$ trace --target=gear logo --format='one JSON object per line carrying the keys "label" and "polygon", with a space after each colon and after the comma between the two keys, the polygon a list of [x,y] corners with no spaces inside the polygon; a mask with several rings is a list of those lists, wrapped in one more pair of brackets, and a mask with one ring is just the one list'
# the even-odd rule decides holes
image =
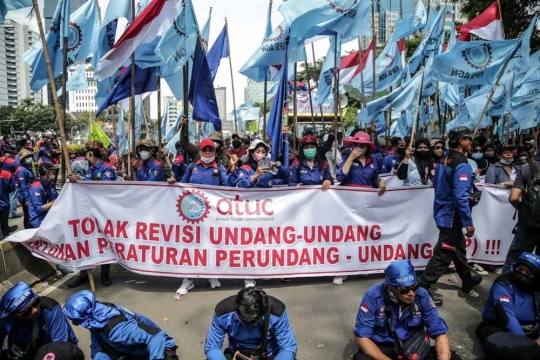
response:
{"label": "gear logo", "polygon": [[83,39],[83,35],[81,29],[79,25],[73,22],[69,22],[68,44],[68,51],[72,51],[76,50],[81,46]]}
{"label": "gear logo", "polygon": [[210,209],[210,204],[208,199],[203,194],[198,191],[194,190],[190,190],[183,193],[179,196],[177,203],[177,209],[179,216],[183,218],[186,222],[194,224],[202,222],[208,216]]}
{"label": "gear logo", "polygon": [[492,54],[491,45],[487,44],[483,44],[478,46],[464,50],[462,52],[462,56],[469,65],[473,68],[477,70],[482,70],[486,68],[491,64],[492,58]]}
{"label": "gear logo", "polygon": [[263,44],[265,42],[271,42],[278,41],[283,37],[285,32],[283,26],[279,25],[272,33],[268,38],[263,40]]}
{"label": "gear logo", "polygon": [[332,9],[337,12],[343,14],[348,13],[351,8],[352,8],[358,4],[358,0],[327,0],[327,1]]}
{"label": "gear logo", "polygon": [[496,89],[495,88],[494,94],[492,97],[491,103],[495,105],[499,104],[500,103],[505,99],[507,91],[506,86],[503,84],[499,84]]}
{"label": "gear logo", "polygon": [[384,55],[378,63],[377,62],[376,68],[381,69],[389,68],[393,63],[394,59],[394,58],[392,55],[388,54],[384,54]]}
{"label": "gear logo", "polygon": [[178,13],[174,21],[173,22],[173,26],[177,33],[182,36],[186,35],[186,32],[185,19],[181,12],[179,13]]}

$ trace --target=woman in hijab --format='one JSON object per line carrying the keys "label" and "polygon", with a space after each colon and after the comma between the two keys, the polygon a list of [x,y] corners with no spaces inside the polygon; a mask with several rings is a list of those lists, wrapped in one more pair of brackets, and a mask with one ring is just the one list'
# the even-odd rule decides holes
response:
{"label": "woman in hijab", "polygon": [[432,153],[432,157],[435,163],[439,163],[443,157],[445,150],[445,141],[440,139],[432,139],[431,144]]}
{"label": "woman in hijab", "polygon": [[491,164],[497,163],[499,160],[500,159],[496,156],[495,147],[493,144],[488,144],[483,147],[484,158]]}
{"label": "woman in hijab", "polygon": [[400,164],[397,171],[397,175],[400,180],[403,180],[403,186],[413,186],[432,185],[435,172],[435,165],[430,152],[430,140],[422,138],[415,141],[415,150],[407,149],[405,158]]}
{"label": "woman in hijab", "polygon": [[475,162],[478,168],[476,175],[483,176],[487,173],[489,167],[491,164],[484,156],[484,148],[481,143],[477,142],[476,142],[472,144],[471,157]]}

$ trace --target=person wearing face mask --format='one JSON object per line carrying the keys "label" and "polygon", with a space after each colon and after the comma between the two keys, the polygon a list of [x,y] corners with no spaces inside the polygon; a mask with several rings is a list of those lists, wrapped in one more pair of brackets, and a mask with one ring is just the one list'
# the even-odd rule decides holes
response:
{"label": "person wearing face mask", "polygon": [[483,146],[479,143],[477,142],[473,144],[471,151],[471,157],[474,161],[476,164],[478,169],[477,170],[476,175],[482,176],[486,175],[487,171],[491,164],[488,160],[484,158],[483,150]]}
{"label": "person wearing face mask", "polygon": [[33,166],[33,154],[26,149],[22,149],[19,154],[21,164],[15,173],[15,180],[18,190],[18,200],[23,209],[24,221],[23,219],[25,229],[31,229],[32,227],[29,216],[28,208],[30,200],[29,189],[31,185],[35,182],[35,177],[32,166]]}
{"label": "person wearing face mask", "polygon": [[137,181],[149,181],[162,182],[166,181],[165,176],[165,170],[161,162],[154,157],[154,145],[150,139],[146,139],[139,142],[136,147],[137,153],[140,159],[131,159],[132,165],[137,171]]}
{"label": "person wearing face mask", "polygon": [[177,182],[180,182],[184,174],[187,167],[187,165],[184,156],[182,147],[180,141],[177,141],[175,144],[176,151],[176,155],[173,161],[172,168],[172,172],[174,177]]}
{"label": "person wearing face mask", "polygon": [[500,276],[496,279],[490,290],[487,302],[482,313],[482,322],[477,326],[476,333],[483,343],[487,358],[491,360],[514,359],[527,360],[540,359],[540,311],[538,307],[540,291],[540,257],[524,251],[513,265],[511,273]]}
{"label": "person wearing face mask", "polygon": [[46,162],[42,162],[38,167],[38,171],[40,178],[31,185],[29,192],[30,193],[29,210],[30,223],[33,228],[38,228],[41,224],[58,196],[56,189],[56,186],[52,181],[59,166]]}
{"label": "person wearing face mask", "polygon": [[499,161],[490,166],[486,174],[485,183],[490,184],[498,184],[510,188],[513,184],[518,172],[518,166],[514,162],[514,155],[515,147],[507,144],[502,144],[498,149]]}
{"label": "person wearing face mask", "polygon": [[515,164],[518,166],[522,166],[528,163],[528,161],[530,154],[529,148],[526,146],[519,146],[517,150],[517,156],[515,160]]}
{"label": "person wearing face mask", "polygon": [[318,153],[318,143],[317,138],[313,135],[306,135],[300,141],[300,145],[297,160],[293,162],[288,184],[290,186],[315,185],[321,185],[323,191],[329,189],[333,182],[328,163],[322,159],[320,153]]}
{"label": "person wearing face mask", "polygon": [[27,283],[19,282],[5,293],[0,300],[0,340],[2,345],[7,336],[7,348],[1,352],[1,359],[33,360],[36,353],[40,347],[55,342],[68,342],[76,345],[78,340],[72,328],[63,313],[60,304],[52,298],[35,294]]}
{"label": "person wearing face mask", "polygon": [[229,167],[230,163],[229,157],[228,157],[226,153],[226,149],[224,147],[223,136],[220,130],[219,132],[215,132],[208,135],[208,139],[214,141],[216,152],[215,156],[217,164],[221,165],[227,169]]}
{"label": "person wearing face mask", "polygon": [[484,157],[490,164],[494,164],[499,161],[499,159],[496,155],[495,146],[492,144],[486,144],[483,149]]}
{"label": "person wearing face mask", "polygon": [[413,153],[412,149],[407,149],[406,156],[404,160],[400,164],[397,171],[397,177],[401,180],[403,180],[403,186],[411,186],[432,185],[435,172],[435,166],[430,151],[430,140],[423,138],[417,140],[415,143],[415,150]]}
{"label": "person wearing face mask", "polygon": [[443,140],[437,139],[432,139],[431,142],[431,146],[432,158],[434,162],[435,163],[439,163],[442,158],[443,158],[445,150],[445,143]]}
{"label": "person wearing face mask", "polygon": [[392,173],[403,160],[405,158],[406,152],[407,144],[405,140],[399,139],[396,145],[394,153],[389,155],[385,157],[382,167],[382,173],[386,174],[387,173]]}
{"label": "person wearing face mask", "polygon": [[[229,175],[226,169],[223,165],[219,165],[216,160],[216,149],[214,141],[210,139],[204,139],[199,144],[199,160],[188,165],[180,182],[187,183],[220,186],[229,186]],[[182,283],[176,292],[179,296],[187,294],[187,292],[195,287],[193,279],[188,278],[184,278]],[[221,287],[221,284],[217,278],[210,278],[209,282],[212,289]],[[230,163],[231,169],[235,169],[238,160],[237,156],[233,156]]]}
{"label": "person wearing face mask", "polygon": [[16,188],[13,174],[5,169],[0,167],[0,226],[1,230],[0,235],[0,239],[3,240],[10,233],[17,230],[18,226],[15,225],[10,227],[9,224],[10,200],[10,193],[14,192]]}

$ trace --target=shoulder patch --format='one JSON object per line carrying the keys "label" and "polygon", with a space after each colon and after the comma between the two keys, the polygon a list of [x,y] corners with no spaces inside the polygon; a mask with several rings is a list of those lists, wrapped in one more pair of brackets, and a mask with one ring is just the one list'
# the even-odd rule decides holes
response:
{"label": "shoulder patch", "polygon": [[237,311],[236,310],[235,304],[236,294],[225,299],[218,303],[215,309],[215,313],[217,317],[220,317],[226,314]]}

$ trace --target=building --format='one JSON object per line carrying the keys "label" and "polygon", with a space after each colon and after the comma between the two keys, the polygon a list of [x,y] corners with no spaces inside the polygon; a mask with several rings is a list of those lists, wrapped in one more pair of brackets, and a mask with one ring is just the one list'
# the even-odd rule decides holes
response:
{"label": "building", "polygon": [[221,119],[225,119],[227,114],[226,107],[226,87],[219,87],[219,86],[215,88],[215,93],[218,107],[219,115]]}
{"label": "building", "polygon": [[[163,96],[162,100],[162,104],[164,104],[164,108],[169,110],[168,111],[166,127],[166,133],[168,133],[173,127],[179,115],[180,117],[183,110],[182,101],[176,100],[175,96]],[[166,134],[161,134],[164,136]]]}
{"label": "building", "polygon": [[[99,109],[94,98],[97,91],[97,83],[94,77],[94,70],[89,63],[85,65],[85,70],[88,83],[88,87],[77,91],[68,91],[68,100],[67,107],[69,112],[74,113],[95,112]],[[68,69],[68,80],[72,76],[75,71],[76,67]]]}
{"label": "building", "polygon": [[42,102],[41,92],[35,93],[32,92],[29,85],[32,74],[30,67],[22,60],[21,55],[35,43],[40,41],[38,34],[30,30],[28,26],[18,24],[10,20],[6,20],[0,28],[0,78],[4,79],[0,84],[0,105],[17,107],[22,99],[29,98],[36,102]]}
{"label": "building", "polygon": [[461,10],[461,5],[459,1],[455,3],[451,0],[435,0],[433,3],[433,7],[438,11],[443,7],[441,6],[446,6],[446,13],[444,27],[445,30],[451,30],[452,23],[456,23],[461,24],[468,22],[467,18],[462,15]]}

